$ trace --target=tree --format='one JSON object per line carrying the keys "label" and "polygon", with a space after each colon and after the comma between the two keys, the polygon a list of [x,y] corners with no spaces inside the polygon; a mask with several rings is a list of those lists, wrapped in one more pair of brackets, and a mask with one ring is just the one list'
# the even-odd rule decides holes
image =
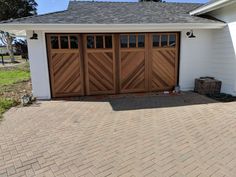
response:
{"label": "tree", "polygon": [[10,58],[12,63],[13,62],[15,61],[14,54],[13,45],[12,45],[15,38],[14,34],[11,34],[7,32],[1,31],[0,32],[0,39],[3,44],[6,45],[9,52]]}
{"label": "tree", "polygon": [[[38,4],[34,1],[36,0],[0,0],[0,21],[18,18],[30,16],[38,14],[37,13],[37,6]],[[4,32],[0,31],[0,39],[7,47],[8,48],[11,61],[13,62],[15,61],[14,57],[13,48],[13,42],[15,38],[15,36],[7,32]]]}
{"label": "tree", "polygon": [[18,53],[23,57],[21,58],[25,58],[27,61],[28,57],[28,53],[27,42],[26,40],[19,39],[14,41],[16,42],[14,43],[16,48],[16,53]]}
{"label": "tree", "polygon": [[35,15],[37,14],[37,3],[34,1],[36,0],[0,0],[0,21],[12,19],[24,17]]}

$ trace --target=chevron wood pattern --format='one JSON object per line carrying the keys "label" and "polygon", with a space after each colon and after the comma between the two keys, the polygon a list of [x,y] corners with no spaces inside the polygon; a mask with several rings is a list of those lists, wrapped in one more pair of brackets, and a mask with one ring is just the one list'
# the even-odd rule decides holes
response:
{"label": "chevron wood pattern", "polygon": [[[120,36],[129,36],[130,34],[47,34],[49,63],[51,84],[52,93],[53,97],[62,97],[71,96],[108,94],[122,93],[143,92],[157,91],[172,90],[175,85],[177,85],[178,71],[179,34],[174,32],[166,33],[142,33],[143,38],[139,38],[139,33],[131,35],[136,37],[136,45],[131,45],[134,39],[129,37],[122,42],[125,43],[121,46]],[[74,41],[77,36],[78,40],[77,49]],[[67,41],[69,45],[65,45]]]}
{"label": "chevron wood pattern", "polygon": [[133,50],[135,51],[123,51],[121,52],[120,65],[120,89],[121,93],[146,91],[145,90],[145,51],[137,51]]}
{"label": "chevron wood pattern", "polygon": [[73,53],[75,52],[71,53],[52,53],[51,58],[51,74],[53,82],[53,86],[52,90],[53,94],[54,97],[67,96],[78,96],[83,94],[83,86],[81,80],[80,62],[79,53]]}
{"label": "chevron wood pattern", "polygon": [[104,94],[115,93],[115,78],[114,80],[115,75],[115,71],[114,58],[112,50],[108,51],[99,51],[94,52],[90,51],[87,52],[86,62],[87,66],[87,93],[88,95],[95,94]]}
{"label": "chevron wood pattern", "polygon": [[174,49],[153,49],[152,52],[152,61],[151,68],[152,66],[151,73],[151,90],[154,91],[167,90],[171,89],[175,86],[176,82],[176,67],[177,63],[176,56],[176,50]]}

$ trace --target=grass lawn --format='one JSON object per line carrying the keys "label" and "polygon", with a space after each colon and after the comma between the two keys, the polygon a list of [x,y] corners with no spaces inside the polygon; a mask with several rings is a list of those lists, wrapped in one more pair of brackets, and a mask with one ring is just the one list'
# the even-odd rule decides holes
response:
{"label": "grass lawn", "polygon": [[17,69],[9,70],[0,70],[0,88],[4,86],[10,85],[15,83],[18,82],[25,80],[28,80],[30,76],[30,73],[27,71],[16,68]]}
{"label": "grass lawn", "polygon": [[[6,56],[3,56],[4,60],[10,60],[10,57],[8,55],[4,55]],[[17,55],[15,56],[14,56],[16,60],[22,59],[21,55]]]}
{"label": "grass lawn", "polygon": [[30,90],[28,86],[29,84],[28,85],[30,78],[29,65],[28,63],[24,63],[19,65],[10,67],[6,67],[0,68],[0,117],[2,117],[2,114],[7,110],[13,106],[17,105],[20,101],[21,94],[23,94],[23,90]]}

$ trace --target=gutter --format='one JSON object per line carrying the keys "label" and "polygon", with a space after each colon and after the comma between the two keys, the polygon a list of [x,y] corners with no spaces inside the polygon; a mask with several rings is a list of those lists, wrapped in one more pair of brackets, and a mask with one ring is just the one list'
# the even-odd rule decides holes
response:
{"label": "gutter", "polygon": [[236,3],[236,1],[234,0],[217,0],[219,1],[209,3],[198,8],[190,12],[189,14],[193,16],[194,15],[201,15],[207,13],[211,11],[216,10],[223,7]]}
{"label": "gutter", "polygon": [[70,32],[72,31],[84,33],[93,32],[145,32],[166,31],[172,31],[188,29],[218,29],[222,28],[226,26],[226,24],[222,22],[217,22],[215,23],[173,23],[151,24],[8,24],[0,24],[0,29],[5,31],[10,30],[40,30],[56,32],[57,31],[63,31]]}

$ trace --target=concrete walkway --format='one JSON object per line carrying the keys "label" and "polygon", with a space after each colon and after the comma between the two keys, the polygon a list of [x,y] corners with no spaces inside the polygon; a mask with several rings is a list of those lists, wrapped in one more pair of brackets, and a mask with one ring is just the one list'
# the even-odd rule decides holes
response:
{"label": "concrete walkway", "polygon": [[42,176],[71,177],[75,176],[88,177],[119,177],[142,177],[146,176],[161,177],[236,177],[236,103],[219,103],[194,93],[185,93],[179,96],[157,96],[153,95],[139,96],[133,96],[122,98],[102,99],[98,97],[87,98],[81,101],[42,101],[29,107],[19,108],[14,108],[7,112],[4,119],[0,124],[0,176]]}

